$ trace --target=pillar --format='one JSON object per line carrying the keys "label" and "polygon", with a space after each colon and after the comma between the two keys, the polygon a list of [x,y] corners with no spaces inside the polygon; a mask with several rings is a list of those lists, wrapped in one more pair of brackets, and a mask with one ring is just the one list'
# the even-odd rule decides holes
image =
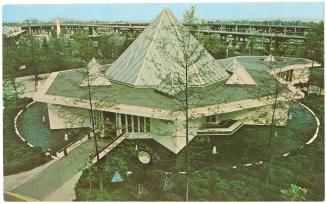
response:
{"label": "pillar", "polygon": [[56,25],[57,37],[59,37],[61,33],[60,23],[58,17],[56,20]]}
{"label": "pillar", "polygon": [[121,134],[122,134],[121,123],[121,114],[119,113],[115,113],[116,115],[116,132],[117,136]]}
{"label": "pillar", "polygon": [[286,35],[287,29],[285,26],[284,31],[284,35]]}

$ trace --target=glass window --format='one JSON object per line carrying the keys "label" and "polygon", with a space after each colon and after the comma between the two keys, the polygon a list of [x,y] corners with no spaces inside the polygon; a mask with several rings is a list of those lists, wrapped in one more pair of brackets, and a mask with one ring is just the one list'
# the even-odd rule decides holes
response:
{"label": "glass window", "polygon": [[134,132],[138,132],[138,124],[139,126],[138,121],[138,116],[133,116],[133,122],[134,128]]}
{"label": "glass window", "polygon": [[211,122],[217,122],[217,119],[216,121],[217,117],[216,115],[212,115],[211,118]]}
{"label": "glass window", "polygon": [[125,115],[123,114],[121,114],[121,128],[124,133],[126,130],[126,124]]}
{"label": "glass window", "polygon": [[132,116],[131,115],[127,115],[127,122],[128,128],[128,132],[132,132]]}
{"label": "glass window", "polygon": [[139,117],[140,121],[140,132],[144,132],[144,117]]}
{"label": "glass window", "polygon": [[146,120],[146,132],[150,132],[150,118],[145,118]]}
{"label": "glass window", "polygon": [[290,70],[290,76],[289,81],[292,81],[293,77],[293,70],[294,69]]}
{"label": "glass window", "polygon": [[219,118],[219,115],[212,115],[210,116],[206,116],[206,122],[214,123],[218,122]]}

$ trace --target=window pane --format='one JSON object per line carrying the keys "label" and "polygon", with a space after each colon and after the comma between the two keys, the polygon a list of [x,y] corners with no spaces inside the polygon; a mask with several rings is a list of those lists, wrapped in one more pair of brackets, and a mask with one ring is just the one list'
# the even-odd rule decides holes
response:
{"label": "window pane", "polygon": [[144,117],[140,117],[140,132],[144,132]]}
{"label": "window pane", "polygon": [[126,131],[126,126],[125,119],[125,115],[123,114],[121,114],[121,127],[123,132]]}
{"label": "window pane", "polygon": [[128,122],[127,120],[128,126],[128,132],[132,132],[132,119],[131,115],[127,115]]}
{"label": "window pane", "polygon": [[216,116],[215,115],[211,115],[213,116],[209,116],[211,117],[210,122],[216,122]]}
{"label": "window pane", "polygon": [[150,118],[146,118],[146,132],[150,132]]}
{"label": "window pane", "polygon": [[134,124],[133,122],[134,128],[134,132],[138,132],[138,116],[133,116],[133,120]]}

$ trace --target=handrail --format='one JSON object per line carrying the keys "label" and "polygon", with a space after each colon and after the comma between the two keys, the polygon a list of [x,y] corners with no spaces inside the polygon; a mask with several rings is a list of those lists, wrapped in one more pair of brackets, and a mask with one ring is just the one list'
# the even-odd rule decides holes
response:
{"label": "handrail", "polygon": [[[126,132],[125,130],[124,132],[117,136],[110,142],[102,148],[99,150],[98,149],[98,154],[99,154],[111,145],[117,140],[123,136]],[[98,155],[94,154],[96,155],[92,156],[92,160]]]}
{"label": "handrail", "polygon": [[[213,123],[207,122],[203,124],[203,128],[201,129],[217,128],[228,128],[235,124],[237,121],[238,120],[234,120],[228,119],[230,120],[221,121],[221,123]],[[230,125],[227,127],[223,127],[226,125],[228,124]],[[232,124],[229,124],[230,122]]]}
{"label": "handrail", "polygon": [[[238,121],[231,126],[229,127],[232,127],[234,125],[233,129],[223,128],[217,128],[216,130],[212,130],[212,129],[208,131],[201,131],[197,132],[197,135],[206,135],[223,134],[230,135],[236,132],[239,128],[243,126],[245,124],[242,122]],[[238,125],[235,125],[236,124]]]}
{"label": "handrail", "polygon": [[83,138],[87,136],[89,137],[89,136],[91,132],[90,130],[87,135],[83,137],[79,137],[76,139],[72,141],[57,151],[59,153],[70,147],[72,145],[77,142]]}

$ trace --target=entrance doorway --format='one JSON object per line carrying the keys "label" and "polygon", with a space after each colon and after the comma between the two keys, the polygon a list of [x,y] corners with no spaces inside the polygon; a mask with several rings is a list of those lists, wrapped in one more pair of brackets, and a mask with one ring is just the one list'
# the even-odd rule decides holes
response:
{"label": "entrance doorway", "polygon": [[103,123],[104,133],[105,137],[111,138],[115,138],[117,136],[116,129],[116,114],[111,112],[103,112]]}

